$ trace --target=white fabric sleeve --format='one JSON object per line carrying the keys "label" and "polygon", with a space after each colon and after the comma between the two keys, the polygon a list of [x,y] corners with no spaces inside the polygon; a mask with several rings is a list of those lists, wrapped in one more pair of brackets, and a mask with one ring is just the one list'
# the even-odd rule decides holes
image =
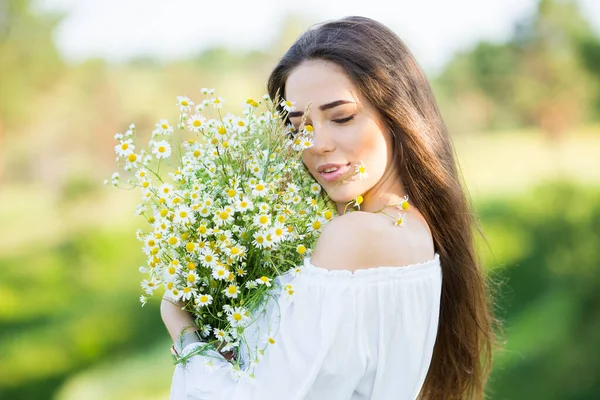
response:
{"label": "white fabric sleeve", "polygon": [[[313,266],[307,258],[300,275],[293,279],[294,294],[291,301],[279,300],[280,320],[274,343],[266,349],[264,357],[256,366],[254,379],[233,379],[229,365],[225,359],[197,355],[190,358],[186,366],[176,365],[171,386],[171,400],[246,400],[250,399],[273,400],[287,399],[292,400],[360,400],[415,399],[424,381],[431,359],[437,331],[441,288],[441,270],[437,254],[435,259],[425,263],[402,267],[378,267],[352,273],[348,271],[331,271]],[[184,356],[200,344],[189,344],[183,351]],[[211,359],[213,366],[206,366]]]}

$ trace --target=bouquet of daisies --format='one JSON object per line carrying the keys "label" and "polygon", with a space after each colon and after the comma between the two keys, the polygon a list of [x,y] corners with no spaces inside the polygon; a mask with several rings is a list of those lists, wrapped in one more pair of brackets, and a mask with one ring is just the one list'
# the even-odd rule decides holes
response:
{"label": "bouquet of daisies", "polygon": [[[148,296],[164,290],[166,298],[180,304],[193,315],[206,344],[190,355],[206,354],[220,346],[220,350],[246,355],[249,360],[256,361],[273,340],[269,332],[261,343],[251,344],[245,337],[246,330],[265,312],[268,298],[278,289],[279,295],[292,297],[294,290],[291,284],[281,288],[272,287],[277,277],[296,268],[308,255],[324,225],[334,216],[336,210],[301,163],[302,151],[312,146],[312,127],[303,123],[297,130],[285,123],[287,113],[293,110],[293,103],[283,100],[273,100],[266,96],[259,101],[248,99],[240,116],[220,113],[224,100],[214,96],[214,90],[202,89],[204,99],[197,104],[187,97],[178,97],[179,118],[174,128],[165,118],[157,123],[149,141],[149,151],[141,149],[136,142],[137,134],[135,126],[131,125],[125,134],[115,134],[117,159],[123,169],[133,176],[124,185],[119,173],[113,174],[111,182],[114,186],[141,189],[142,201],[137,207],[137,214],[146,217],[149,229],[136,232],[147,258],[147,265],[139,268],[146,276],[141,285]],[[240,356],[230,361],[238,371],[245,367]],[[145,304],[146,296],[139,298]]]}

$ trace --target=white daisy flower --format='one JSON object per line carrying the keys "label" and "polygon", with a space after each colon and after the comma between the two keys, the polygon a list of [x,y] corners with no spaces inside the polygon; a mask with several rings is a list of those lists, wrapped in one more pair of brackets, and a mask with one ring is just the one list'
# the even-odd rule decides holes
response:
{"label": "white daisy flower", "polygon": [[158,192],[159,196],[163,197],[168,198],[174,193],[173,191],[173,187],[171,184],[165,183],[158,188]]}
{"label": "white daisy flower", "polygon": [[161,159],[165,159],[171,156],[171,147],[170,145],[167,141],[163,140],[161,141],[155,142],[152,149],[152,153],[156,155],[156,158]]}
{"label": "white daisy flower", "polygon": [[121,141],[120,144],[115,146],[115,150],[116,154],[120,157],[126,157],[134,151],[135,147],[135,146],[132,139],[126,139],[128,140]]}
{"label": "white daisy flower", "polygon": [[210,248],[205,248],[199,258],[203,265],[210,268],[213,268],[217,266],[218,257],[215,254]]}
{"label": "white daisy flower", "polygon": [[[196,306],[200,308],[201,307],[206,306],[211,304],[213,299],[211,295],[207,294],[200,294],[195,300]],[[205,336],[208,334],[205,334],[205,330],[203,330],[203,336]],[[210,329],[210,326],[206,326],[205,329]]]}
{"label": "white daisy flower", "polygon": [[252,191],[252,195],[255,196],[263,196],[267,195],[268,191],[267,185],[264,182],[260,181],[253,187]]}
{"label": "white daisy flower", "polygon": [[116,140],[120,140],[119,141],[123,140],[124,137],[122,133],[117,133],[114,135],[114,139]]}
{"label": "white daisy flower", "polygon": [[241,307],[235,307],[228,312],[227,320],[228,320],[232,327],[243,326],[250,318],[250,314],[245,308]]}
{"label": "white daisy flower", "polygon": [[196,284],[200,279],[200,278],[196,272],[194,271],[189,271],[186,277],[186,283],[188,286],[192,286]]}
{"label": "white daisy flower", "polygon": [[301,140],[301,149],[305,150],[310,148],[312,147],[314,143],[312,138],[307,137],[303,137]]}
{"label": "white daisy flower", "polygon": [[278,222],[277,222],[270,231],[270,234],[273,239],[274,242],[279,242],[283,240],[284,240],[287,235],[287,230],[283,224]]}
{"label": "white daisy flower", "polygon": [[280,104],[280,105],[285,111],[290,112],[295,110],[295,102],[293,102],[286,100],[282,100],[282,101]]}
{"label": "white daisy flower", "polygon": [[404,213],[398,217],[394,223],[395,227],[396,226],[402,227],[405,226],[407,215],[406,217],[406,213]]}
{"label": "white daisy flower", "polygon": [[220,227],[225,224],[231,223],[233,220],[234,215],[234,211],[231,207],[226,207],[217,211],[216,211],[212,221],[219,227]]}
{"label": "white daisy flower", "polygon": [[223,290],[223,293],[229,298],[237,298],[240,292],[238,286],[234,284],[232,284],[227,287],[227,288]]}
{"label": "white daisy flower", "polygon": [[195,114],[187,120],[188,127],[191,131],[196,133],[200,132],[203,128],[204,123],[206,119],[200,114]]}
{"label": "white daisy flower", "polygon": [[254,281],[248,281],[245,285],[247,289],[253,289],[257,287],[257,283]]}
{"label": "white daisy flower", "polygon": [[253,204],[251,200],[244,196],[242,199],[236,201],[235,206],[235,210],[241,212],[251,211],[253,208]]}
{"label": "white daisy flower", "polygon": [[223,107],[223,103],[226,101],[223,98],[219,97],[212,99],[213,107],[219,109]]}
{"label": "white daisy flower", "polygon": [[257,284],[262,285],[269,287],[271,286],[271,279],[266,276],[261,276],[263,277],[258,278],[255,280]]}
{"label": "white daisy flower", "polygon": [[254,217],[254,222],[253,220],[254,225],[260,228],[265,228],[269,226],[271,222],[270,216],[269,216],[265,214],[259,214]]}
{"label": "white daisy flower", "polygon": [[313,183],[310,187],[310,192],[315,195],[318,195],[321,191],[321,186],[317,183]]}
{"label": "white daisy flower", "polygon": [[175,211],[175,213],[174,222],[183,225],[189,223],[193,223],[195,222],[195,218],[192,211],[189,207],[183,205],[178,207]]}
{"label": "white daisy flower", "polygon": [[257,232],[253,235],[254,239],[252,243],[255,246],[259,248],[264,248],[267,246],[267,242],[266,237],[262,232]]}
{"label": "white daisy flower", "polygon": [[[164,281],[172,283],[177,278],[180,276],[181,268],[180,264],[177,260],[173,260],[171,263],[166,266],[163,271],[163,275]],[[168,290],[172,287],[168,286],[167,288]]]}
{"label": "white daisy flower", "polygon": [[181,112],[189,112],[192,106],[194,106],[194,102],[187,97],[185,96],[177,96],[177,105],[180,109]]}
{"label": "white daisy flower", "polygon": [[318,217],[314,219],[313,219],[308,227],[307,231],[310,232],[318,232],[326,222],[326,220],[322,217]]}
{"label": "white daisy flower", "polygon": [[153,293],[158,287],[158,281],[154,278],[153,277],[150,281],[146,279],[141,282],[141,286],[145,292],[145,293],[149,295],[153,295]]}
{"label": "white daisy flower", "polygon": [[355,165],[355,176],[357,176],[359,180],[363,180],[367,179],[369,175],[368,174],[364,165],[364,163],[362,160],[360,163]]}
{"label": "white daisy flower", "polygon": [[177,301],[181,300],[183,294],[182,291],[174,287],[172,289],[168,290],[165,292],[165,296],[169,299],[174,302],[179,302]]}
{"label": "white daisy flower", "polygon": [[219,280],[225,280],[229,276],[229,272],[225,266],[221,265],[218,266],[212,269],[212,275],[214,279]]}
{"label": "white daisy flower", "polygon": [[410,206],[408,202],[408,195],[405,195],[400,201],[397,205],[396,208],[400,210],[401,211],[405,211],[410,208]]}
{"label": "white daisy flower", "polygon": [[259,212],[260,211],[262,213],[268,213],[270,209],[270,205],[264,202],[263,202],[258,205]]}
{"label": "white daisy flower", "polygon": [[185,301],[189,301],[192,298],[197,295],[197,289],[188,285],[188,286],[185,287],[181,289],[181,300]]}
{"label": "white daisy flower", "polygon": [[141,295],[139,299],[141,304],[142,304],[142,308],[147,302],[147,298],[145,296]]}
{"label": "white daisy flower", "polygon": [[181,240],[179,236],[177,235],[172,235],[168,237],[167,242],[168,244],[174,248],[178,248],[181,244]]}
{"label": "white daisy flower", "polygon": [[156,134],[165,135],[170,135],[173,131],[173,127],[169,125],[168,120],[166,119],[160,119],[158,123],[155,124],[155,129],[153,133],[156,132]]}

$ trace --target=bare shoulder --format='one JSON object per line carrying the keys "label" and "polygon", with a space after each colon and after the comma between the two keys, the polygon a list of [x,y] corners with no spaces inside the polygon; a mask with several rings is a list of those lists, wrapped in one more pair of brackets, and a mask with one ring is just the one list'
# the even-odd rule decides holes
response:
{"label": "bare shoulder", "polygon": [[392,219],[385,215],[357,211],[335,218],[325,226],[321,235],[318,240],[310,261],[316,266],[333,270],[354,270],[383,266],[403,266],[431,260],[434,256],[433,242],[430,230],[422,216],[414,209],[407,216],[406,225],[402,227],[395,226]]}

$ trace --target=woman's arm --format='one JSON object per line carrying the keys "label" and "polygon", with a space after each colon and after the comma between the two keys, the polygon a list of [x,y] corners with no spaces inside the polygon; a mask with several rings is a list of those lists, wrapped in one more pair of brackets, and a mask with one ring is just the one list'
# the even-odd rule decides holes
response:
{"label": "woman's arm", "polygon": [[181,303],[174,303],[164,297],[161,303],[161,317],[173,341],[176,342],[181,334],[197,330],[194,320],[190,314],[181,308],[185,305]]}
{"label": "woman's arm", "polygon": [[[161,304],[161,317],[174,343],[179,340],[180,335],[198,330],[193,318],[189,313],[182,309],[184,305],[182,302],[174,303],[170,300],[163,297]],[[229,361],[236,355],[231,351],[221,353],[220,349],[227,344],[223,342],[219,344],[218,349],[222,356]]]}

